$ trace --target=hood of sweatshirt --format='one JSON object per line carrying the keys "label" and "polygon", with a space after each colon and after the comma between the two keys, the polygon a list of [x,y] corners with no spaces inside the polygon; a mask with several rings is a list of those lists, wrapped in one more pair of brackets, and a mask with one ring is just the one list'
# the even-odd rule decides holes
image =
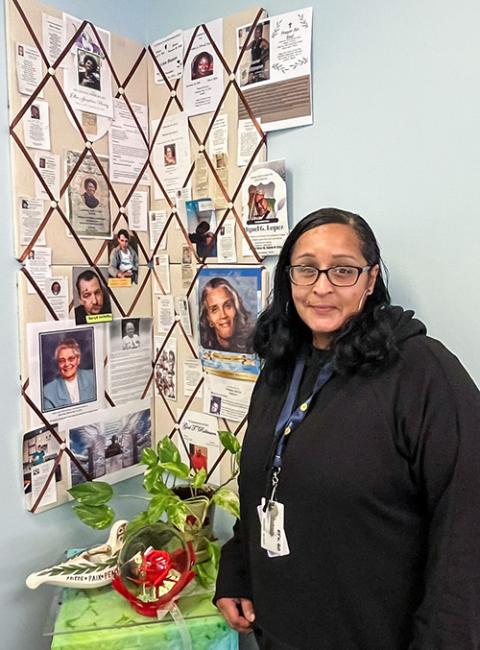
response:
{"label": "hood of sweatshirt", "polygon": [[414,310],[405,310],[399,306],[393,306],[389,308],[391,316],[391,324],[396,341],[400,343],[410,338],[421,335],[425,335],[427,332],[426,326],[421,321],[414,317]]}

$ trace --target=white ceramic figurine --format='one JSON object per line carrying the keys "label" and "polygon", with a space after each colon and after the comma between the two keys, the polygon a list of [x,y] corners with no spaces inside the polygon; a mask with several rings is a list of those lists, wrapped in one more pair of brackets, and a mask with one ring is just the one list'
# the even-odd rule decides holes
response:
{"label": "white ceramic figurine", "polygon": [[31,574],[26,579],[27,586],[31,589],[35,589],[42,584],[50,584],[74,588],[97,588],[110,584],[117,564],[119,553],[123,545],[125,532],[128,522],[124,520],[119,520],[112,525],[108,539],[104,544],[92,547],[61,563]]}

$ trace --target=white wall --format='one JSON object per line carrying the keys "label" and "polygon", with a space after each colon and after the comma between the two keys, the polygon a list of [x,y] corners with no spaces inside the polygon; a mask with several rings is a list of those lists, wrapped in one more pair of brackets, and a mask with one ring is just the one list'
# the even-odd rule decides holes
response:
{"label": "white wall", "polygon": [[[294,222],[317,207],[333,205],[359,212],[371,223],[379,238],[390,273],[394,301],[415,309],[432,333],[458,354],[476,380],[480,384],[480,358],[476,343],[477,317],[480,313],[479,262],[480,149],[478,145],[480,105],[478,77],[480,3],[476,0],[463,0],[456,4],[443,0],[314,0],[314,126],[269,135],[269,159],[286,157],[289,170],[290,195],[289,206]],[[0,486],[2,498],[2,578],[0,582],[0,622],[3,648],[43,650],[49,646],[39,640],[51,592],[28,592],[23,583],[26,574],[57,559],[64,548],[95,537],[74,518],[68,505],[36,517],[23,512],[20,443],[15,285],[9,188],[5,74],[0,83],[0,174],[5,190],[1,196],[3,220],[0,254],[3,263],[0,287],[2,358],[0,369],[0,408],[3,438]],[[174,3],[149,0],[134,3],[125,1],[59,0],[53,4],[138,40],[152,40],[173,30],[232,13],[253,3],[241,1],[184,0]],[[297,0],[277,0],[266,8],[273,14],[305,6]],[[4,41],[4,21],[0,23],[1,36]]]}

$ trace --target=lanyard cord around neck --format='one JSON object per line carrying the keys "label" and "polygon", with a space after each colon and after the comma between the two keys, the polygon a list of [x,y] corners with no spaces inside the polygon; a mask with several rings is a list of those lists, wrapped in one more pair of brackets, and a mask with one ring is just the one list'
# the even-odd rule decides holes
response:
{"label": "lanyard cord around neck", "polygon": [[301,357],[296,363],[285,402],[275,427],[274,438],[276,442],[275,451],[269,472],[269,476],[264,507],[264,511],[269,501],[273,500],[278,483],[282,465],[284,451],[289,437],[293,431],[297,428],[307,415],[312,400],[329,380],[333,373],[333,364],[329,362],[320,370],[311,393],[308,398],[304,401],[294,410],[294,405],[303,375],[305,367],[305,358]]}

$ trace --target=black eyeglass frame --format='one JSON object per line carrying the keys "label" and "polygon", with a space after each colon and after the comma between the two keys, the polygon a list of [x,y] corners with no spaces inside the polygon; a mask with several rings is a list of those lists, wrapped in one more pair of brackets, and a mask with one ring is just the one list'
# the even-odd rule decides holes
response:
{"label": "black eyeglass frame", "polygon": [[[348,287],[355,286],[357,283],[361,274],[371,269],[375,265],[368,265],[361,267],[349,265],[338,265],[324,269],[320,269],[311,265],[288,265],[286,269],[290,282],[298,286],[312,286],[317,282],[321,274],[325,273],[329,281],[333,286],[342,287]],[[349,284],[338,284],[330,278],[329,272],[335,269],[340,269],[338,268],[356,269],[357,275],[353,283]],[[314,269],[316,272],[316,276],[314,280],[306,284],[295,282],[292,277],[292,268]]]}

